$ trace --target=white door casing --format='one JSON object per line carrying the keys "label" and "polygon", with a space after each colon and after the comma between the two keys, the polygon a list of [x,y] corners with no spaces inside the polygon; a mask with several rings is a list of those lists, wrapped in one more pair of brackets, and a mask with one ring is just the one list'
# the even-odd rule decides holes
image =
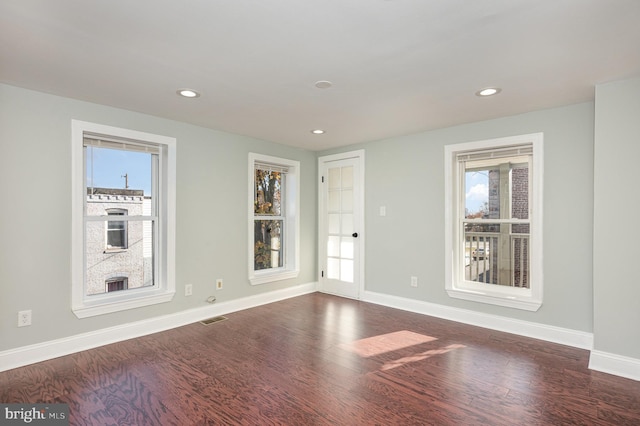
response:
{"label": "white door casing", "polygon": [[319,277],[320,291],[346,297],[360,299],[364,289],[364,150],[319,157]]}

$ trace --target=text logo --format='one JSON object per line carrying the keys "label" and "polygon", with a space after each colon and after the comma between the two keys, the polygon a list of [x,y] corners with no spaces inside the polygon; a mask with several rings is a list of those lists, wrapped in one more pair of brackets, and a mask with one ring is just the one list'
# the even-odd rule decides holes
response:
{"label": "text logo", "polygon": [[62,425],[69,426],[69,408],[67,404],[0,404],[0,424],[5,425],[15,425],[26,424],[54,426]]}

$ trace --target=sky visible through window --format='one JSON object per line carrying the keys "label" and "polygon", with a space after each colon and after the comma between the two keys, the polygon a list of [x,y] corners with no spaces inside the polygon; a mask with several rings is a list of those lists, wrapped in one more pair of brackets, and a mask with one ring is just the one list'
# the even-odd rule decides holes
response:
{"label": "sky visible through window", "polygon": [[89,146],[86,152],[86,175],[87,187],[92,187],[125,189],[125,185],[128,180],[128,189],[137,190],[144,190],[144,195],[151,195],[151,154],[147,153],[95,147]]}
{"label": "sky visible through window", "polygon": [[475,213],[483,210],[486,202],[488,205],[488,191],[489,185],[488,180],[488,171],[473,171],[465,173],[465,208],[469,214]]}

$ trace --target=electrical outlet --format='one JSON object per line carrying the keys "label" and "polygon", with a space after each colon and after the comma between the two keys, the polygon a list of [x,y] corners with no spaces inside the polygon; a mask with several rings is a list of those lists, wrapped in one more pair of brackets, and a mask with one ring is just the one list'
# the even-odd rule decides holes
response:
{"label": "electrical outlet", "polygon": [[418,278],[415,276],[411,276],[411,278],[410,283],[411,287],[417,287],[418,285]]}
{"label": "electrical outlet", "polygon": [[192,296],[193,292],[193,288],[192,284],[186,284],[185,287],[185,296]]}
{"label": "electrical outlet", "polygon": [[216,289],[219,290],[223,288],[223,280],[221,279],[217,279],[216,282]]}
{"label": "electrical outlet", "polygon": [[18,327],[30,326],[32,323],[32,311],[30,310],[27,310],[23,311],[19,311],[18,314]]}

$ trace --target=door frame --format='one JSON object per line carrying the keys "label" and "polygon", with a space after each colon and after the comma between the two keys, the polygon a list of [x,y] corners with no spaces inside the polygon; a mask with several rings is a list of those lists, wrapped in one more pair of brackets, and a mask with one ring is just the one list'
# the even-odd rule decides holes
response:
{"label": "door frame", "polygon": [[354,174],[354,179],[357,179],[359,184],[359,193],[354,195],[354,214],[358,219],[358,236],[355,240],[357,245],[355,252],[357,257],[354,273],[358,280],[357,287],[358,294],[355,299],[362,299],[365,287],[365,238],[366,234],[365,229],[365,151],[362,149],[347,152],[318,157],[318,269],[317,273],[318,289],[320,292],[324,292],[325,288],[324,284],[326,267],[325,263],[326,257],[326,238],[327,230],[323,181],[323,172],[327,164],[336,161],[354,159],[358,161],[357,173]]}

